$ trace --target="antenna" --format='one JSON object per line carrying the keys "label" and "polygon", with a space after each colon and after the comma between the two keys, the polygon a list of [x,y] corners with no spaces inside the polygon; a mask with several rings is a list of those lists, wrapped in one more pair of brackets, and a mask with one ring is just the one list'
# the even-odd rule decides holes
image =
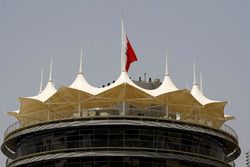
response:
{"label": "antenna", "polygon": [[79,70],[79,74],[82,74],[83,72],[82,63],[83,65],[83,48],[81,47],[80,60]]}
{"label": "antenna", "polygon": [[168,66],[168,52],[166,47],[166,68],[165,75],[169,75]]}
{"label": "antenna", "polygon": [[53,61],[51,56],[50,69],[49,78],[49,82],[53,82],[52,77],[52,73]]}
{"label": "antenna", "polygon": [[197,85],[196,78],[196,69],[195,60],[193,60],[193,85]]}
{"label": "antenna", "polygon": [[43,83],[43,68],[41,68],[41,74],[40,87],[39,93],[43,92],[42,91]]}

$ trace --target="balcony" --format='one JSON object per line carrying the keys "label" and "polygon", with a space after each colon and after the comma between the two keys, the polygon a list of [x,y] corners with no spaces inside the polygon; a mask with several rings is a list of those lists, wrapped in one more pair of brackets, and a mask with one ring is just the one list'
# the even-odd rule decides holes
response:
{"label": "balcony", "polygon": [[23,123],[19,122],[19,121],[14,123],[7,128],[4,134],[4,138],[6,138],[9,134],[22,128],[23,128],[40,123],[45,123],[51,121],[82,119],[86,118],[87,119],[101,118],[106,119],[113,117],[128,117],[134,118],[132,117],[141,118],[153,118],[163,120],[167,120],[184,122],[206,126],[211,128],[218,129],[232,136],[238,141],[238,136],[234,129],[233,129],[229,126],[225,124],[223,124],[218,128],[214,128],[213,124],[217,123],[208,119],[207,120],[203,120],[199,119],[199,115],[192,114],[187,118],[183,118],[181,113],[177,112],[166,111],[165,109],[156,109],[154,108],[150,109],[146,109],[130,108],[129,110],[125,110],[125,112],[122,111],[122,109],[112,108],[90,108],[92,109],[77,111],[67,111],[72,114],[70,116],[66,116],[60,115],[60,117],[53,117],[54,113],[47,117],[49,118],[49,119],[45,121],[40,121],[33,119],[29,120],[29,122],[24,125]]}

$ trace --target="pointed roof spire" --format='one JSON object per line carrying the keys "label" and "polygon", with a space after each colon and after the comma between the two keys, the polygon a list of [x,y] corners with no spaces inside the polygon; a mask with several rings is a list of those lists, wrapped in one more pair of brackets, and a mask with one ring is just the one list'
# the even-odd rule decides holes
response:
{"label": "pointed roof spire", "polygon": [[79,70],[75,79],[73,82],[69,87],[70,88],[86,92],[90,94],[94,94],[93,95],[98,93],[100,88],[97,88],[89,84],[85,78],[83,72],[83,48],[81,48],[80,58],[79,69]]}
{"label": "pointed roof spire", "polygon": [[83,72],[83,66],[82,68],[83,60],[83,48],[81,47],[80,60],[79,70],[79,74],[82,74]]}
{"label": "pointed roof spire", "polygon": [[41,74],[40,87],[39,93],[42,93],[43,85],[43,67],[41,70]]}
{"label": "pointed roof spire", "polygon": [[225,102],[213,100],[210,99],[205,96],[202,91],[202,85],[201,72],[200,74],[200,78],[201,90],[199,87],[196,81],[196,75],[195,62],[194,65],[194,81],[191,91],[191,93],[193,96],[200,104],[205,105],[211,103],[223,103],[223,104],[227,102]]}
{"label": "pointed roof spire", "polygon": [[195,60],[193,60],[193,85],[197,85],[196,76],[196,67]]}
{"label": "pointed roof spire", "polygon": [[166,47],[166,68],[165,75],[169,75],[168,64],[168,52]]}
{"label": "pointed roof spire", "polygon": [[[30,97],[25,97],[23,98],[28,98],[38,100],[42,102],[44,102],[48,99],[54,94],[55,94],[57,90],[56,89],[54,83],[52,79],[52,56],[51,59],[50,66],[49,79],[45,87],[38,95]],[[41,91],[41,86],[40,89]]]}
{"label": "pointed roof spire", "polygon": [[52,78],[52,74],[53,62],[52,58],[51,56],[50,69],[49,76],[49,80],[47,81],[52,82],[53,82]]}
{"label": "pointed roof spire", "polygon": [[201,92],[203,92],[203,88],[202,77],[202,71],[200,71],[200,88]]}
{"label": "pointed roof spire", "polygon": [[175,91],[179,90],[175,85],[172,80],[169,74],[168,67],[168,59],[167,48],[166,51],[166,69],[164,78],[161,85],[158,88],[151,90],[148,91],[154,96],[159,96],[159,95]]}

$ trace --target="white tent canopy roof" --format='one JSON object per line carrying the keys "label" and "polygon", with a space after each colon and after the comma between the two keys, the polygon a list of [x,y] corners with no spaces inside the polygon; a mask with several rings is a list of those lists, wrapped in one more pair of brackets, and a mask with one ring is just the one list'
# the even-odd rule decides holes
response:
{"label": "white tent canopy roof", "polygon": [[109,86],[102,88],[98,89],[100,90],[99,93],[101,93],[108,90],[120,85],[124,84],[128,84],[140,90],[145,92],[146,93],[150,94],[150,91],[139,86],[134,83],[129,77],[127,72],[123,70],[118,78],[114,83]]}
{"label": "white tent canopy roof", "polygon": [[84,73],[78,73],[76,78],[73,83],[69,86],[69,88],[76,89],[90,94],[95,95],[99,93],[101,88],[98,88],[94,87],[87,82],[83,74]]}
{"label": "white tent canopy roof", "polygon": [[[50,112],[54,114],[61,112],[69,111],[75,112],[77,110],[99,107],[109,107],[117,104],[123,101],[139,107],[143,107],[165,105],[172,111],[182,112],[183,118],[188,119],[193,112],[193,107],[204,105],[200,109],[200,111],[208,111],[208,113],[202,112],[205,114],[220,116],[220,119],[228,120],[233,118],[230,116],[224,115],[224,105],[222,106],[225,102],[212,100],[205,97],[196,82],[195,69],[194,65],[194,81],[193,86],[190,92],[186,90],[181,90],[176,87],[171,78],[168,71],[167,60],[166,63],[166,70],[164,78],[161,85],[157,88],[152,90],[142,88],[133,82],[130,78],[126,70],[122,70],[116,81],[110,85],[103,88],[98,88],[89,84],[85,78],[82,69],[82,55],[81,59],[79,71],[74,81],[70,86],[61,88],[57,91],[52,80],[52,62],[50,69],[50,76],[46,86],[43,91],[42,91],[36,96],[20,98],[21,104],[20,113],[19,110],[13,112],[9,112],[9,114],[14,116],[18,119],[23,119],[25,124],[31,122],[32,119],[24,117],[31,113],[36,118],[37,111],[41,113],[48,108],[46,108],[46,103],[50,105]],[[42,119],[46,119],[46,113],[43,113]],[[67,112],[67,116],[71,116],[69,112]]]}
{"label": "white tent canopy roof", "polygon": [[175,85],[172,80],[169,73],[168,66],[168,57],[167,48],[166,51],[166,67],[165,76],[161,85],[159,85],[161,86],[155,89],[150,91],[151,95],[155,96],[159,96],[159,95],[175,91],[179,90]]}
{"label": "white tent canopy roof", "polygon": [[88,83],[84,76],[84,74],[82,68],[82,48],[81,50],[81,57],[79,71],[76,78],[72,84],[68,87],[75,89],[94,95],[96,95],[108,90],[125,83],[126,84],[128,84],[134,87],[135,88],[145,92],[146,93],[150,94],[152,96],[156,96],[167,93],[172,92],[178,90],[178,89],[174,84],[168,72],[168,68],[167,55],[166,58],[166,71],[165,76],[161,85],[161,86],[153,90],[151,90],[145,89],[137,85],[129,78],[128,73],[124,70],[121,71],[120,75],[116,81],[112,84],[103,88],[98,88],[93,86]]}
{"label": "white tent canopy roof", "polygon": [[206,105],[212,103],[217,103],[222,101],[217,101],[209,99],[205,96],[204,95],[202,91],[200,89],[196,81],[196,70],[195,61],[193,64],[193,85],[191,91],[191,93],[196,100],[203,105]]}
{"label": "white tent canopy roof", "polygon": [[161,86],[155,89],[150,91],[150,94],[154,96],[159,96],[159,95],[175,91],[179,90],[175,85],[172,80],[170,76],[171,75],[165,75],[165,76],[161,85],[159,85]]}
{"label": "white tent canopy roof", "polygon": [[80,62],[79,69],[76,79],[74,81],[69,87],[70,88],[82,91],[90,94],[95,95],[99,92],[100,88],[97,88],[93,86],[88,83],[84,76],[83,69],[83,49],[81,48],[80,58]]}
{"label": "white tent canopy roof", "polygon": [[45,102],[47,100],[56,93],[57,90],[56,89],[54,85],[53,81],[48,81],[47,85],[46,86],[42,92],[35,96],[30,97],[26,97],[28,98],[38,100],[42,102]]}
{"label": "white tent canopy roof", "polygon": [[43,91],[42,88],[42,82],[43,76],[42,78],[43,72],[43,71],[42,69],[41,76],[41,80],[40,91],[38,95],[30,97],[25,97],[28,98],[41,101],[41,102],[45,102],[48,99],[54,94],[55,94],[57,90],[56,89],[52,79],[52,59],[51,57],[50,68],[49,79],[46,86],[45,87]]}
{"label": "white tent canopy roof", "polygon": [[191,93],[194,98],[200,103],[203,105],[205,105],[211,103],[217,103],[222,101],[217,101],[209,99],[206,97],[204,95],[201,91],[197,84],[193,84],[193,86],[191,90]]}

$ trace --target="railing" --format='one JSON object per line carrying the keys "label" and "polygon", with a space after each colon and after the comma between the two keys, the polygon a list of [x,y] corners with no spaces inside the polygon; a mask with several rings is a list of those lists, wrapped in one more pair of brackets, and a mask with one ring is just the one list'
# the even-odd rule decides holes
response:
{"label": "railing", "polygon": [[13,162],[13,160],[8,158],[7,160],[6,158],[6,167],[12,162]]}
{"label": "railing", "polygon": [[[181,113],[177,112],[167,112],[166,114],[166,111],[161,109],[146,109],[130,108],[130,109],[126,111],[125,116],[146,117],[156,118],[170,120],[180,120],[183,122],[193,123],[195,124],[204,125],[209,127],[213,127],[212,126],[202,123],[197,122],[197,120],[191,121],[186,121],[181,119]],[[117,116],[115,117],[121,116],[121,110],[114,108],[91,108],[93,109],[84,110],[80,112],[74,111],[69,111],[73,113],[72,114],[71,116],[63,117],[49,120],[50,121],[62,120],[71,119],[83,118],[94,117],[108,117]],[[35,120],[30,120],[29,123],[24,126],[19,121],[14,123],[8,127],[4,134],[4,138],[5,137],[11,133],[23,127],[36,124],[38,123],[47,122],[48,120],[42,121],[39,122]],[[237,142],[238,140],[238,136],[234,129],[233,129],[229,126],[225,124],[223,124],[219,129],[231,135],[236,138]]]}
{"label": "railing", "polygon": [[4,134],[4,138],[5,137],[12,132],[21,128],[21,123],[18,121],[14,123],[9,126],[6,130]]}
{"label": "railing", "polygon": [[222,130],[226,132],[236,138],[238,142],[238,136],[235,130],[229,126],[225,124],[223,124],[220,128],[220,130]]}
{"label": "railing", "polygon": [[[34,119],[35,120],[29,120],[29,122],[24,125],[22,125],[19,121],[14,123],[8,127],[4,134],[4,138],[11,133],[21,128],[40,123],[51,121],[63,120],[72,119],[82,118],[95,117],[116,117],[121,116],[121,111],[120,109],[110,108],[93,108],[86,110],[82,110],[81,112],[75,111],[68,111],[72,113],[72,115],[70,116],[66,116],[58,118],[51,118],[50,116],[50,120],[38,121]],[[166,116],[166,111],[159,109],[146,109],[130,108],[130,109],[126,111],[125,116],[145,117],[159,118],[164,119],[170,119],[179,120],[180,118],[180,113],[178,112],[169,112]]]}

